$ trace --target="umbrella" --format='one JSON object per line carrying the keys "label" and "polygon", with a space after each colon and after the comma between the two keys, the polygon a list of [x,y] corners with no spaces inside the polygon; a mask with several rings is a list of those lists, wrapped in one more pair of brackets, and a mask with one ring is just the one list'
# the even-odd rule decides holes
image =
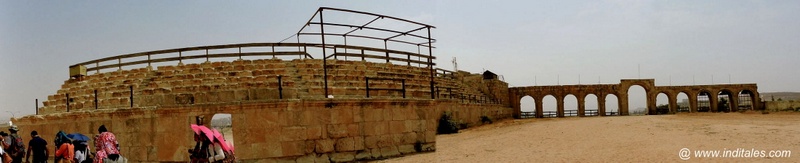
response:
{"label": "umbrella", "polygon": [[87,142],[91,139],[89,137],[79,133],[71,133],[66,136],[74,141],[82,141]]}
{"label": "umbrella", "polygon": [[202,132],[209,140],[213,140],[213,131],[212,131],[208,128],[204,126],[193,124],[191,124],[191,128],[195,133],[199,135]]}
{"label": "umbrella", "polygon": [[216,129],[213,129],[214,137],[218,138],[216,139],[221,143],[219,143],[222,149],[226,151],[233,151],[233,146],[227,143],[224,138],[222,134]]}

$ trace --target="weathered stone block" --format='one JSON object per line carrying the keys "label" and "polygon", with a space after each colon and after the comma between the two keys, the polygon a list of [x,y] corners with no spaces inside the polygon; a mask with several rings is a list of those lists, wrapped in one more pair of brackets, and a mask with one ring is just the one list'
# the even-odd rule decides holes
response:
{"label": "weathered stone block", "polygon": [[383,120],[383,113],[384,109],[365,108],[363,110],[363,115],[364,121],[368,122],[381,121]]}
{"label": "weathered stone block", "polygon": [[281,131],[280,138],[281,141],[289,141],[306,140],[307,138],[307,134],[306,127],[283,127]]}
{"label": "weathered stone block", "polygon": [[348,126],[351,124],[331,124],[326,126],[328,127],[326,128],[328,137],[331,138],[340,138],[349,136],[348,130]]}
{"label": "weathered stone block", "polygon": [[341,152],[354,151],[355,149],[354,139],[351,137],[347,137],[343,138],[337,139],[334,147],[335,147],[336,152]]}
{"label": "weathered stone block", "polygon": [[338,107],[336,108],[331,110],[331,123],[334,124],[349,124],[354,122],[353,113],[353,109],[349,107]]}
{"label": "weathered stone block", "polygon": [[365,142],[364,137],[358,136],[357,137],[353,137],[354,145],[354,150],[364,150],[365,148]]}
{"label": "weathered stone block", "polygon": [[322,139],[320,140],[316,140],[315,143],[315,152],[318,153],[327,153],[332,152],[334,151],[334,147],[335,141],[331,139]]}
{"label": "weathered stone block", "polygon": [[323,134],[326,138],[327,136],[327,132],[323,129],[326,129],[321,125],[317,125],[313,126],[310,126],[306,127],[307,135],[307,139],[314,140],[323,138]]}
{"label": "weathered stone block", "polygon": [[406,126],[405,121],[389,121],[389,133],[392,134],[398,134],[406,132]]}
{"label": "weathered stone block", "polygon": [[393,157],[401,155],[396,146],[390,146],[388,147],[384,147],[380,148],[381,156],[384,157]]}
{"label": "weathered stone block", "polygon": [[364,124],[363,130],[364,128],[364,135],[370,136],[383,135],[388,133],[389,127],[389,122],[383,121],[377,121],[375,122],[366,122],[362,123]]}
{"label": "weathered stone block", "polygon": [[398,146],[398,150],[401,154],[405,154],[416,153],[416,150],[414,149],[414,145],[408,144],[404,144],[406,145],[400,145]]}
{"label": "weathered stone block", "polygon": [[283,141],[285,142],[281,142],[281,147],[283,156],[297,156],[304,155],[305,153],[305,141]]}
{"label": "weathered stone block", "polygon": [[333,162],[349,162],[354,161],[355,157],[355,152],[340,152],[338,153],[334,153],[330,155],[330,160]]}
{"label": "weathered stone block", "polygon": [[328,154],[319,154],[315,159],[315,163],[328,163],[330,162],[330,158]]}
{"label": "weathered stone block", "polygon": [[372,148],[377,148],[379,147],[378,144],[380,140],[380,136],[367,136],[365,137],[364,138],[364,144],[365,148],[371,149]]}
{"label": "weathered stone block", "polygon": [[371,150],[364,150],[362,151],[358,151],[355,156],[355,159],[356,161],[361,160],[365,160],[372,159],[372,155],[370,151]]}
{"label": "weathered stone block", "polygon": [[308,163],[315,162],[316,158],[317,158],[315,154],[311,154],[303,156],[297,158],[295,161],[299,163]]}

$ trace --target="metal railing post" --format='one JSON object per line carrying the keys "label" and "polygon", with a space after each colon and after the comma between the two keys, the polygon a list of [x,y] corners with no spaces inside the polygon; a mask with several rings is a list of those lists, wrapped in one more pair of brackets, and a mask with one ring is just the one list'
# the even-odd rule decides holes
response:
{"label": "metal railing post", "polygon": [[130,86],[130,107],[133,108],[133,103],[134,105],[133,99],[134,101],[133,94],[133,86]]}
{"label": "metal railing post", "polygon": [[38,99],[35,99],[35,115],[38,115],[39,114]]}
{"label": "metal railing post", "polygon": [[94,91],[94,102],[95,108],[97,111],[98,107],[98,100],[97,93],[98,95],[96,88]]}
{"label": "metal railing post", "polygon": [[283,91],[282,84],[282,75],[278,75],[278,79],[279,89],[278,87],[279,93],[279,99],[283,99],[282,89]]}
{"label": "metal railing post", "polygon": [[406,94],[405,81],[407,80],[403,79],[402,78],[401,84],[402,82],[402,92],[403,98],[406,98]]}
{"label": "metal railing post", "polygon": [[365,77],[366,83],[365,81],[366,85],[366,97],[369,98],[370,96],[369,91],[370,93],[369,82],[369,78],[367,77]]}
{"label": "metal railing post", "polygon": [[388,41],[384,40],[385,49],[386,61],[388,63],[390,62],[389,58],[389,54],[387,42]]}
{"label": "metal railing post", "polygon": [[70,109],[70,100],[68,92],[66,95],[66,107],[68,113]]}

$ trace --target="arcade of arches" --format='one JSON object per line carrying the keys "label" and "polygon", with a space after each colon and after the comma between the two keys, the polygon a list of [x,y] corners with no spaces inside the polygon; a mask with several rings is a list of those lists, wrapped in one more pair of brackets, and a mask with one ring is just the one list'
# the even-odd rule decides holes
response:
{"label": "arcade of arches", "polygon": [[[628,90],[633,86],[638,85],[645,89],[647,102],[647,114],[651,115],[681,112],[728,112],[740,110],[751,110],[760,108],[758,101],[759,96],[756,84],[725,84],[678,86],[654,86],[655,79],[624,79],[618,84],[574,85],[540,86],[514,87],[509,89],[510,99],[515,110],[515,117],[545,117],[542,100],[546,96],[552,96],[556,98],[557,108],[555,112],[555,117],[564,117],[566,113],[576,112],[577,116],[610,115],[629,115]],[[578,100],[578,110],[564,110],[564,98],[573,94]],[[610,95],[617,96],[618,112],[607,112],[606,107],[606,99]],[[659,94],[665,94],[668,99],[668,110],[657,109],[656,99]],[[531,100],[532,98],[535,104],[535,110],[531,112],[522,112],[520,106],[521,100]],[[598,110],[586,110],[585,104],[590,101],[585,101],[587,95],[596,95]],[[685,104],[681,105],[677,98],[681,93],[684,97],[688,96]]]}

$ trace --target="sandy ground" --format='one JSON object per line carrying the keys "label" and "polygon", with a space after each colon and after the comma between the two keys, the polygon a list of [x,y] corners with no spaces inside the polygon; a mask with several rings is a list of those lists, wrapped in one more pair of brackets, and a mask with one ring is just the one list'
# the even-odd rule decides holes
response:
{"label": "sandy ground", "polygon": [[[694,113],[688,114],[649,116],[588,117],[506,120],[483,126],[468,129],[456,134],[437,136],[436,152],[413,155],[380,161],[389,163],[400,162],[585,162],[800,162],[800,113]],[[772,150],[791,150],[791,156],[787,158],[770,157],[748,158],[703,158],[694,156],[696,150],[718,150],[722,152],[727,149],[732,155],[737,148],[741,148],[739,156],[744,155],[744,151],[763,150],[767,154]],[[689,148],[689,160],[682,160],[679,156],[679,151],[683,148]]]}

